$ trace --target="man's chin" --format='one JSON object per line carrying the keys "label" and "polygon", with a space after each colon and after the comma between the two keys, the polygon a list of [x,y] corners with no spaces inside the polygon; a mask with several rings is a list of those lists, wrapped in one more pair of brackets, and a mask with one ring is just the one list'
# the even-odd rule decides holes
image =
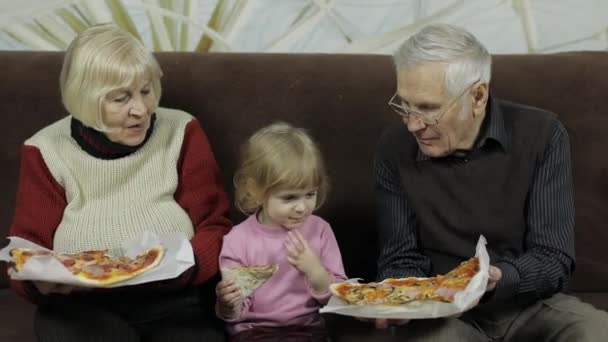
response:
{"label": "man's chin", "polygon": [[443,157],[447,155],[447,152],[438,148],[438,147],[431,145],[425,145],[419,144],[419,148],[422,153],[423,154],[428,157],[433,158],[438,158]]}

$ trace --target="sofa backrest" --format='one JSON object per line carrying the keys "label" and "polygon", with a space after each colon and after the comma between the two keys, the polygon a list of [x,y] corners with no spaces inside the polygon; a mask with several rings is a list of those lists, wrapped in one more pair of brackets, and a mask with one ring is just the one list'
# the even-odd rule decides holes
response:
{"label": "sofa backrest", "polygon": [[[341,248],[348,275],[371,280],[374,276],[377,251],[371,164],[376,141],[385,126],[398,119],[386,104],[396,87],[391,57],[375,55],[279,54],[224,54],[158,53],[158,58],[164,72],[162,105],[185,110],[198,117],[207,133],[221,169],[226,189],[232,194],[232,178],[236,165],[239,146],[253,131],[271,122],[281,120],[306,128],[319,142],[328,166],[332,187],[328,200],[318,213],[331,223]],[[495,56],[492,86],[495,96],[551,110],[558,114],[568,129],[572,144],[577,216],[577,244],[578,266],[573,285],[577,291],[608,291],[608,254],[603,251],[607,238],[602,225],[608,221],[608,158],[601,158],[602,149],[608,147],[608,136],[601,131],[608,126],[608,119],[602,110],[608,107],[604,94],[608,92],[608,53],[582,52],[552,55]],[[0,236],[5,236],[13,215],[19,165],[19,148],[23,141],[41,128],[65,115],[60,100],[58,81],[62,52],[0,52],[3,79],[0,83],[0,112],[4,113],[6,126],[0,140],[1,183]],[[4,270],[0,268],[0,287],[6,286]],[[232,217],[237,222],[244,218],[233,209]]]}

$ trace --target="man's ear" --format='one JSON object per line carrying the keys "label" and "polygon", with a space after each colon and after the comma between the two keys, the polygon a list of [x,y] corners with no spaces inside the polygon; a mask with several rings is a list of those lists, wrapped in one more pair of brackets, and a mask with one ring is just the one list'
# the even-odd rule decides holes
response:
{"label": "man's ear", "polygon": [[478,116],[485,112],[487,103],[489,96],[489,87],[488,83],[483,81],[479,81],[478,83],[474,85],[472,89],[473,101],[473,107],[472,105],[474,116]]}

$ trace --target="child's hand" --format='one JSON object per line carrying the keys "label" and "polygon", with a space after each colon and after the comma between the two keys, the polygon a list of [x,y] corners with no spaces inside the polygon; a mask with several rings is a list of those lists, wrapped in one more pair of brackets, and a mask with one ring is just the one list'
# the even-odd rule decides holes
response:
{"label": "child's hand", "polygon": [[319,258],[310,248],[308,244],[300,232],[292,230],[288,232],[288,237],[285,243],[288,257],[287,258],[290,264],[306,275],[309,276],[316,272],[320,269],[324,269]]}
{"label": "child's hand", "polygon": [[318,256],[312,251],[304,238],[299,231],[292,231],[294,230],[288,232],[288,237],[285,243],[285,246],[287,250],[287,258],[289,263],[295,267],[307,277],[311,284],[314,292],[321,294],[327,292],[331,278]]}
{"label": "child's hand", "polygon": [[238,285],[234,281],[230,280],[222,280],[217,284],[216,289],[216,294],[218,301],[219,311],[222,317],[228,319],[232,319],[238,317],[240,313],[242,301],[242,297]]}

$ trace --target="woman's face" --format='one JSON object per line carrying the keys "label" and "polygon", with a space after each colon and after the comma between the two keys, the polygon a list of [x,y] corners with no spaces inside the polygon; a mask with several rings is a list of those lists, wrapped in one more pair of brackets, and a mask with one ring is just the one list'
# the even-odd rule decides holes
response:
{"label": "woman's face", "polygon": [[103,102],[103,112],[102,117],[104,124],[108,127],[109,131],[103,133],[113,142],[130,146],[136,146],[143,142],[151,122],[151,116],[156,109],[157,98],[153,91],[151,80],[139,80],[132,83],[129,87],[117,89],[107,94]]}

